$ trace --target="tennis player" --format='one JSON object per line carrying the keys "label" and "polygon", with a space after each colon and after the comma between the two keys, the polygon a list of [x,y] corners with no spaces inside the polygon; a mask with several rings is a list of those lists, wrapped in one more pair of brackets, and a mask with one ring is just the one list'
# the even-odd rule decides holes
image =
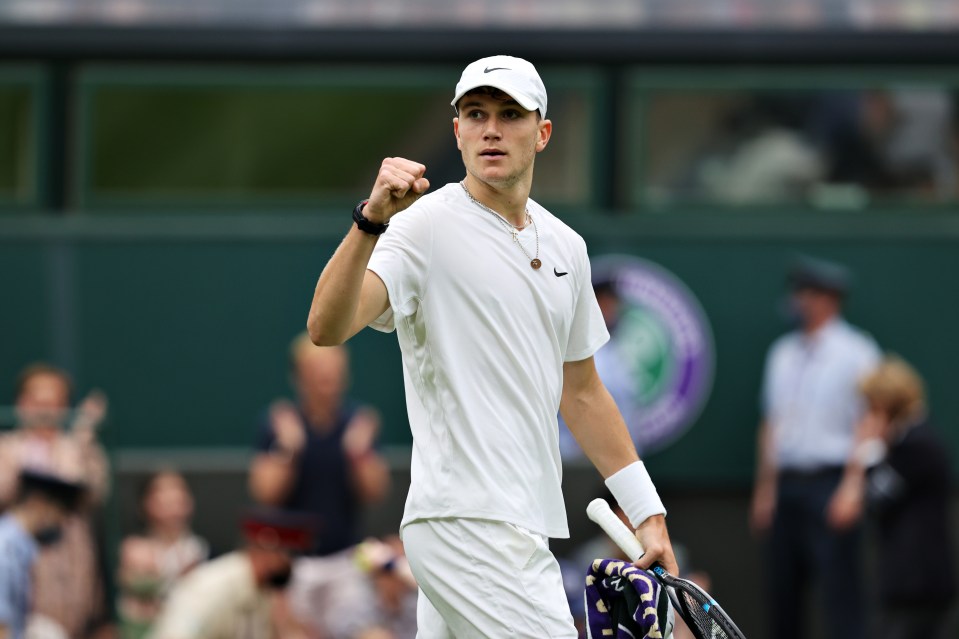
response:
{"label": "tennis player", "polygon": [[[354,209],[354,225],[319,277],[307,323],[311,339],[322,346],[343,343],[367,325],[382,331],[396,330],[402,353],[409,418],[413,435],[411,485],[401,526],[408,559],[423,595],[417,608],[420,639],[487,637],[576,637],[557,562],[548,549],[548,537],[568,537],[558,445],[557,409],[626,512],[648,554],[637,564],[644,568],[659,560],[671,573],[678,570],[666,529],[664,507],[632,443],[618,409],[596,373],[592,356],[609,338],[591,286],[589,261],[583,238],[529,197],[536,155],[546,149],[552,130],[544,85],[533,65],[517,57],[493,56],[468,64],[455,90],[453,132],[466,169],[466,178],[424,196],[429,186],[424,165],[403,158],[384,159],[369,198]],[[375,391],[378,382],[374,374],[357,381]]]}

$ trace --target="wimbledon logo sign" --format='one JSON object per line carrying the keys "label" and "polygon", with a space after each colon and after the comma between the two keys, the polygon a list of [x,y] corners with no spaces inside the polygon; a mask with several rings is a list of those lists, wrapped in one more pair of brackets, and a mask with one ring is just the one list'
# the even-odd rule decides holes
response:
{"label": "wimbledon logo sign", "polygon": [[710,325],[697,299],[681,280],[664,268],[650,261],[630,256],[610,255],[593,260],[593,284],[612,338],[595,356],[598,371],[622,411],[633,439],[641,451],[648,452],[664,447],[684,433],[698,417],[711,391],[714,362],[714,346]]}

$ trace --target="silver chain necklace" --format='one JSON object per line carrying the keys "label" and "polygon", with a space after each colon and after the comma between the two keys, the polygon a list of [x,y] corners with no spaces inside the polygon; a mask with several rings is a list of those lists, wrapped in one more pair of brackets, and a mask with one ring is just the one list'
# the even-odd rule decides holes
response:
{"label": "silver chain necklace", "polygon": [[[539,252],[539,246],[538,229],[534,220],[527,209],[525,210],[527,223],[526,226],[518,227],[512,224],[501,215],[491,208],[474,198],[467,187],[464,179],[460,184],[468,198],[475,204],[492,214],[504,227],[511,235],[514,242],[522,251],[530,261],[530,266],[535,270],[539,269],[542,265],[542,261],[538,258]],[[519,231],[530,225],[533,225],[536,243],[536,249],[535,256],[531,256],[519,240]]]}

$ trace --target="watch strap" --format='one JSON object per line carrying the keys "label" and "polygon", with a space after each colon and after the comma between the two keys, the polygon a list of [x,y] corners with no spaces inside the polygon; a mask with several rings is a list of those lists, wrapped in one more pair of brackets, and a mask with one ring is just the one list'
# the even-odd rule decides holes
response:
{"label": "watch strap", "polygon": [[376,223],[369,220],[364,216],[362,212],[369,200],[363,200],[357,204],[353,211],[353,219],[359,229],[364,232],[376,236],[381,234],[387,230],[389,223]]}

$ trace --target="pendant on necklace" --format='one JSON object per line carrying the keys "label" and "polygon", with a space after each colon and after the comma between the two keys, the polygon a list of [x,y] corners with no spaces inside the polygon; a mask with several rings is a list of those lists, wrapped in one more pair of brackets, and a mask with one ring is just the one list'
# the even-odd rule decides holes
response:
{"label": "pendant on necklace", "polygon": [[530,263],[531,267],[535,270],[537,270],[542,266],[542,262],[538,258],[534,258]]}

